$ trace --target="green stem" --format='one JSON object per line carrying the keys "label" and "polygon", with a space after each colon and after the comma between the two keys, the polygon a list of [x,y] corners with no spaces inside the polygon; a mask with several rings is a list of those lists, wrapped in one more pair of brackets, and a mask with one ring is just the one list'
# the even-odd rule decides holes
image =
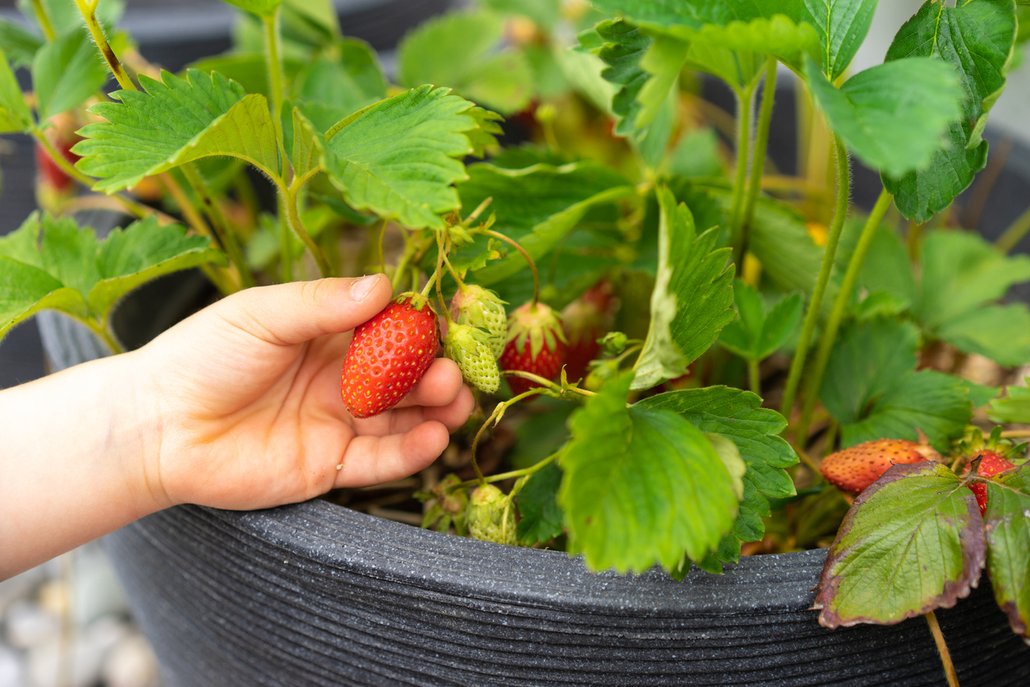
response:
{"label": "green stem", "polygon": [[759,362],[758,360],[749,358],[747,361],[747,370],[750,390],[755,394],[759,396],[762,396]]}
{"label": "green stem", "polygon": [[281,118],[281,113],[283,102],[283,69],[280,46],[280,8],[276,7],[273,13],[262,18],[264,29],[267,63],[267,69],[270,103],[277,141],[282,141]]}
{"label": "green stem", "polygon": [[925,614],[930,631],[935,643],[946,679],[948,687],[959,687],[959,683],[956,670],[947,645],[935,613],[931,611]]}
{"label": "green stem", "polygon": [[75,319],[84,325],[102,341],[110,350],[114,354],[124,353],[125,349],[112,332],[108,324],[92,319],[75,317]]}
{"label": "green stem", "polygon": [[283,200],[287,213],[287,224],[302,242],[315,261],[322,277],[332,276],[332,270],[326,257],[321,249],[315,242],[304,226],[299,211],[299,189],[296,184],[292,184],[288,189],[284,186],[280,186],[280,193],[285,195]]}
{"label": "green stem", "polygon": [[773,57],[768,57],[766,64],[766,70],[758,118],[750,173],[741,221],[741,261],[748,250],[750,228],[761,187],[770,132],[778,71],[778,61]]}
{"label": "green stem", "polygon": [[56,33],[46,7],[43,5],[42,0],[32,0],[33,9],[38,23],[42,31],[47,42],[52,43],[56,37]]}
{"label": "green stem", "polygon": [[133,91],[138,89],[125,70],[121,62],[111,47],[97,18],[95,13],[97,2],[88,2],[84,0],[75,0],[78,9],[99,51],[107,63],[109,68],[123,90]]}
{"label": "green stem", "polygon": [[755,85],[750,85],[742,91],[735,91],[737,110],[736,151],[736,168],[731,207],[730,226],[730,237],[734,262],[737,268],[737,274],[741,273],[743,262],[743,248],[742,221],[748,174],[748,167],[751,151],[752,120]]}
{"label": "green stem", "polygon": [[491,483],[498,482],[530,476],[538,472],[548,465],[556,460],[562,453],[559,451],[552,454],[529,467],[517,470],[485,476],[473,480],[469,480],[458,485],[461,489],[485,483]]}
{"label": "green stem", "polygon": [[995,242],[995,247],[1003,253],[1009,253],[1030,231],[1030,207],[1028,207],[1005,231]]}
{"label": "green stem", "polygon": [[531,271],[533,280],[533,297],[531,302],[535,305],[539,301],[540,283],[538,271],[534,261],[532,257],[525,248],[515,240],[494,230],[482,228],[477,231],[482,234],[502,241],[507,243],[516,249],[522,256],[527,263]]}
{"label": "green stem", "polygon": [[211,223],[212,229],[228,255],[229,259],[239,272],[242,286],[246,288],[254,284],[253,276],[247,264],[235,235],[225,218],[218,202],[211,194],[200,174],[191,162],[181,166],[184,175],[196,194],[200,197],[203,208]]}
{"label": "green stem", "polygon": [[837,183],[835,209],[828,232],[826,247],[820,268],[802,325],[797,346],[789,371],[780,412],[789,420],[808,351],[822,307],[822,300],[829,282],[842,229],[848,212],[850,199],[851,174],[846,147],[838,137],[834,137],[834,150],[837,172]]}
{"label": "green stem", "polygon": [[873,240],[893,200],[892,195],[883,188],[863,228],[847,267],[819,342],[816,354],[807,376],[802,414],[798,429],[798,436],[803,437],[807,432],[814,407],[829,358],[858,280],[860,272]]}

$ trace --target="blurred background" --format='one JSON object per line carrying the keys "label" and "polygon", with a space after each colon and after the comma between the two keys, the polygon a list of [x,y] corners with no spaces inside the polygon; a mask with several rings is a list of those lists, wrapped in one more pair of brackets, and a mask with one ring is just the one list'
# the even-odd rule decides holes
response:
{"label": "blurred background", "polygon": [[[0,687],[41,687],[62,686],[149,687],[161,684],[151,651],[134,624],[117,582],[99,547],[94,544],[9,580],[0,581]],[[193,56],[215,53],[229,47],[235,10],[219,0],[127,0],[123,24],[139,41],[142,53],[150,60],[173,70],[180,68]],[[443,0],[335,0],[345,34],[363,38],[385,54],[384,63],[389,70],[389,52],[410,26],[454,3]],[[14,230],[32,206],[35,173],[30,142],[20,137],[1,137],[0,142],[0,208],[26,207],[25,213],[13,219],[11,212],[1,214],[0,234]],[[1009,76],[1009,86],[990,116],[996,155],[1005,149],[1007,139],[1030,142],[1030,129],[1025,122],[1030,113],[1030,69],[1024,65]],[[47,373],[36,324],[31,321],[16,328],[0,345],[0,389],[26,382]],[[881,62],[895,31],[922,4],[917,0],[892,0],[880,2],[869,37],[852,66],[856,70]],[[21,20],[14,0],[0,0],[0,18]]]}

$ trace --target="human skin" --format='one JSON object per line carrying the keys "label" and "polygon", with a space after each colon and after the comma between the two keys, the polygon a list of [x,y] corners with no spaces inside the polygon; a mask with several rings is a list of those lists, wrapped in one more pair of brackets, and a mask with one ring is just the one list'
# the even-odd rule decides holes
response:
{"label": "human skin", "polygon": [[381,274],[359,279],[328,279],[249,289],[223,299],[187,319],[136,351],[97,360],[0,392],[3,443],[0,447],[0,580],[159,510],[184,502],[230,509],[254,509],[304,501],[339,487],[364,486],[405,477],[429,465],[447,447],[450,432],[464,424],[475,403],[454,362],[437,358],[420,382],[396,408],[374,417],[357,421],[344,410],[339,391],[340,364],[354,328],[384,308],[392,297],[389,280]]}

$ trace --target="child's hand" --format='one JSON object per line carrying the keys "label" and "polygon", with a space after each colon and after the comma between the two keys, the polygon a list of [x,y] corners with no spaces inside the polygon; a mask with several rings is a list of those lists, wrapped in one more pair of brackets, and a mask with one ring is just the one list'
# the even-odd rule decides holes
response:
{"label": "child's hand", "polygon": [[143,412],[152,413],[158,428],[145,444],[145,479],[148,490],[161,506],[187,502],[233,509],[257,508],[305,500],[336,487],[365,485],[405,477],[433,462],[447,446],[450,432],[465,423],[475,403],[454,362],[439,358],[399,407],[372,418],[357,421],[346,412],[340,396],[341,364],[353,329],[385,307],[391,298],[390,282],[380,274],[359,280],[329,279],[250,289],[226,298],[172,328],[133,355],[142,374],[137,401]]}

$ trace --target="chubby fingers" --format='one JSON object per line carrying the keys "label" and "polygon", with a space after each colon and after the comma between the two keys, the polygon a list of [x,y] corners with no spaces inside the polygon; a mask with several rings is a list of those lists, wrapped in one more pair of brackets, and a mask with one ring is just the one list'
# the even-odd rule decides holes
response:
{"label": "chubby fingers", "polygon": [[447,427],[439,421],[427,420],[404,432],[385,436],[358,436],[351,441],[344,453],[335,482],[335,488],[366,486],[403,478],[423,469],[436,460],[448,445],[450,435]]}

